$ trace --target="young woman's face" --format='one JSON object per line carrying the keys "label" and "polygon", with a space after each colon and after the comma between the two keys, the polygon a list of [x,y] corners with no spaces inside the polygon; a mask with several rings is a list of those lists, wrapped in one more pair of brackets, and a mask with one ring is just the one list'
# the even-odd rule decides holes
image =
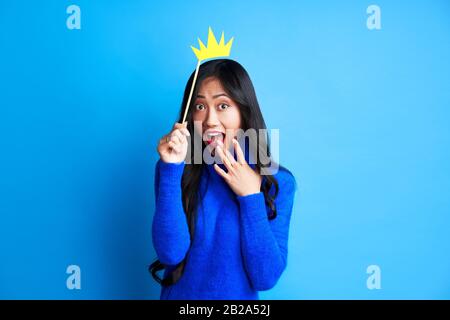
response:
{"label": "young woman's face", "polygon": [[[195,126],[198,134],[202,136],[203,139],[212,154],[217,145],[217,141],[220,140],[224,143],[224,147],[228,149],[232,144],[231,140],[236,136],[237,130],[241,128],[241,114],[238,106],[227,94],[223,88],[221,83],[216,77],[209,77],[204,80],[201,85],[194,104],[193,121],[201,121],[201,126]],[[201,128],[202,132],[198,132]]]}

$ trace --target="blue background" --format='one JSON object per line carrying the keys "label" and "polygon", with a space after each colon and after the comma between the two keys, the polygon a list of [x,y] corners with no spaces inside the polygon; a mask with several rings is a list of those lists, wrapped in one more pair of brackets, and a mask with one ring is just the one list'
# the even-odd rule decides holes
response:
{"label": "blue background", "polygon": [[[189,45],[197,45],[197,35],[206,41],[208,25],[217,33],[224,30],[226,38],[235,36],[231,57],[243,64],[252,77],[268,128],[280,128],[281,162],[295,174],[299,186],[291,223],[288,268],[274,289],[261,293],[261,299],[450,299],[450,89],[450,3],[446,1],[278,1],[269,3],[245,1],[199,2],[177,1],[53,1],[1,1],[0,11],[0,298],[112,299],[123,298],[158,299],[160,289],[147,272],[147,265],[156,258],[151,241],[151,222],[154,208],[153,181],[157,140],[170,129],[178,113],[185,84],[196,63]],[[81,290],[66,289],[66,268],[73,263],[81,267]],[[371,290],[366,287],[366,267],[373,264],[381,267],[381,290]],[[367,7],[374,3],[381,7],[381,30],[366,29]],[[81,30],[68,30],[66,8],[73,3],[81,7]]]}

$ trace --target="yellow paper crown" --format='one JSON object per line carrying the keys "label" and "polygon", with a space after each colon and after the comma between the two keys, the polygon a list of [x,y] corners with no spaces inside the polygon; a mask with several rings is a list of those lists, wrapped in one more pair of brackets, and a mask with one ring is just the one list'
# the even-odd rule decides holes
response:
{"label": "yellow paper crown", "polygon": [[200,44],[200,49],[194,48],[196,47],[191,46],[192,49],[199,61],[218,57],[229,56],[232,44],[234,37],[229,40],[227,44],[224,44],[224,33],[222,32],[221,38],[218,44],[212,30],[210,26],[208,32],[208,38],[207,45],[206,48],[202,41],[198,37],[199,46]]}

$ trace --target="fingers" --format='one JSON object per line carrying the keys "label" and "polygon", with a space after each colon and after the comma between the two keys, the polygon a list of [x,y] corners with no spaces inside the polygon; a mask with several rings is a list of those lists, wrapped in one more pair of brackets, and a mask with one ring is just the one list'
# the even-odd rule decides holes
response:
{"label": "fingers", "polygon": [[231,153],[227,148],[223,148],[224,146],[223,142],[221,141],[219,141],[219,145],[221,148],[226,157],[233,166],[237,164],[237,163],[234,157]]}
{"label": "fingers", "polygon": [[233,143],[234,147],[237,157],[238,162],[241,164],[245,164],[246,162],[243,151],[242,150],[237,140],[233,138]]}
{"label": "fingers", "polygon": [[177,129],[174,131],[173,131],[169,138],[168,146],[177,153],[181,153],[184,145],[186,145],[187,141],[185,136]]}
{"label": "fingers", "polygon": [[183,128],[179,129],[181,133],[185,135],[186,137],[191,135],[190,134],[190,133],[188,129],[186,128]]}
{"label": "fingers", "polygon": [[178,135],[174,134],[166,134],[168,135],[164,135],[159,141],[160,146],[161,145],[168,144],[169,142],[173,142],[177,144],[181,144],[183,140],[181,139],[183,138]]}
{"label": "fingers", "polygon": [[224,163],[226,166],[225,160],[226,162],[226,157],[223,152],[222,148],[218,145],[215,149],[216,154],[219,155],[220,158],[223,164]]}
{"label": "fingers", "polygon": [[182,149],[181,150],[181,145],[176,143],[173,141],[169,141],[168,144],[169,147],[173,150],[178,153],[181,153]]}
{"label": "fingers", "polygon": [[167,139],[168,135],[164,135],[159,141],[159,144],[164,144],[168,142]]}
{"label": "fingers", "polygon": [[187,136],[191,135],[190,134],[188,129],[187,131],[187,121],[183,122],[185,123],[175,123],[173,127],[173,130],[178,129],[182,132]]}
{"label": "fingers", "polygon": [[229,178],[229,175],[222,169],[216,164],[214,164],[214,168],[218,174],[224,178],[226,180],[230,179]]}
{"label": "fingers", "polygon": [[182,124],[180,123],[175,123],[172,130],[171,134],[176,134],[180,133],[184,136],[186,137],[190,136],[190,133],[188,129],[187,128],[187,121]]}
{"label": "fingers", "polygon": [[170,154],[172,149],[172,153],[178,154],[182,154],[186,153],[186,149],[188,148],[188,136],[190,136],[190,132],[187,128],[187,122],[182,123],[184,124],[179,123],[175,123],[170,133],[163,136],[159,141],[157,149],[160,154],[164,153],[165,154]]}
{"label": "fingers", "polygon": [[[234,164],[235,166],[236,162],[234,159],[231,161],[230,157],[225,154],[225,152],[229,152],[227,149],[224,153],[224,151],[221,145],[218,145],[215,149],[217,154],[218,154],[222,162],[225,166],[229,172],[232,171],[234,171],[233,166]],[[231,158],[233,158],[232,155]]]}
{"label": "fingers", "polygon": [[181,133],[179,129],[175,129],[171,134],[170,136],[170,140],[175,142],[180,143],[182,144],[186,142],[186,136]]}
{"label": "fingers", "polygon": [[176,123],[173,127],[173,129],[170,133],[165,135],[159,140],[159,144],[166,144],[170,141],[173,141],[177,143],[183,143],[187,142],[187,138],[186,137],[190,136],[190,132],[189,131],[186,127],[187,126],[187,122],[185,122],[185,124]]}
{"label": "fingers", "polygon": [[233,166],[237,164],[237,163],[234,157],[228,149],[226,149],[225,152],[225,154],[230,162]]}

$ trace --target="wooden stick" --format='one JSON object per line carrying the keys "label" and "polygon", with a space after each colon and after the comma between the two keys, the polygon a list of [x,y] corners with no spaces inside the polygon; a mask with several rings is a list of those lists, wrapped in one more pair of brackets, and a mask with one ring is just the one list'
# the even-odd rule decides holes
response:
{"label": "wooden stick", "polygon": [[196,81],[200,65],[201,61],[202,60],[198,60],[198,63],[195,72],[193,81],[190,92],[189,97],[187,103],[185,107],[185,110],[182,122],[183,123],[185,122],[186,118],[189,108],[192,96]]}

